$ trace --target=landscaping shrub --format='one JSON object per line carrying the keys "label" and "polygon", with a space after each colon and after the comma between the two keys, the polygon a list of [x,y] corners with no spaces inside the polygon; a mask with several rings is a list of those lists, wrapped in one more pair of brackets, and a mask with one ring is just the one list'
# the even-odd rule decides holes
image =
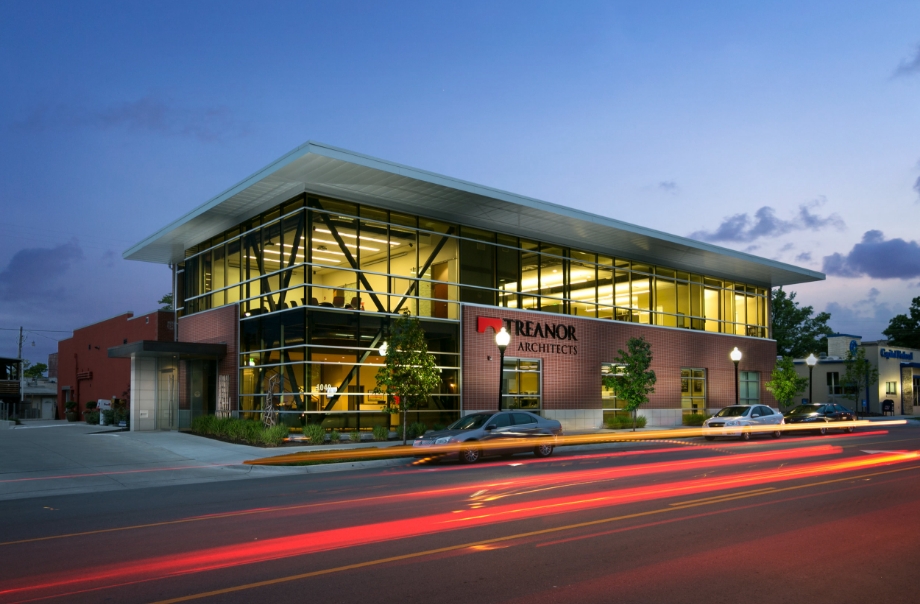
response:
{"label": "landscaping shrub", "polygon": [[90,401],[86,403],[86,409],[89,410],[95,410],[97,407],[97,401]]}
{"label": "landscaping shrub", "polygon": [[686,414],[682,416],[682,424],[685,426],[702,426],[704,421],[710,417],[706,414],[692,413],[690,414]]}
{"label": "landscaping shrub", "polygon": [[[608,416],[605,420],[605,426],[610,429],[632,429],[633,425],[633,420],[632,416],[620,415],[615,416]],[[636,428],[642,428],[646,426],[647,419],[643,416],[638,416],[636,419]]]}
{"label": "landscaping shrub", "polygon": [[308,424],[303,427],[303,435],[308,439],[311,444],[318,445],[324,443],[326,434],[321,424]]}
{"label": "landscaping shrub", "polygon": [[72,411],[76,410],[78,404],[74,401],[67,401],[65,404],[65,409],[68,411]]}
{"label": "landscaping shrub", "polygon": [[270,428],[262,428],[259,434],[259,439],[261,443],[267,446],[278,446],[282,444],[289,434],[288,427],[284,425],[276,425]]}
{"label": "landscaping shrub", "polygon": [[374,426],[372,430],[374,441],[386,441],[389,437],[389,429],[383,426]]}
{"label": "landscaping shrub", "polygon": [[349,440],[353,443],[357,443],[361,441],[361,432],[357,430],[353,430],[349,435]]}
{"label": "landscaping shrub", "polygon": [[99,424],[99,411],[85,411],[84,414],[84,418],[87,424]]}
{"label": "landscaping shrub", "polygon": [[103,410],[102,413],[106,424],[110,425],[114,423],[115,414],[114,410]]}
{"label": "landscaping shrub", "polygon": [[428,429],[427,425],[421,422],[417,422],[409,425],[407,435],[408,439],[413,439],[424,434]]}
{"label": "landscaping shrub", "polygon": [[336,430],[333,430],[330,434],[330,442],[334,444],[340,443],[339,442],[341,438],[341,437],[340,433]]}

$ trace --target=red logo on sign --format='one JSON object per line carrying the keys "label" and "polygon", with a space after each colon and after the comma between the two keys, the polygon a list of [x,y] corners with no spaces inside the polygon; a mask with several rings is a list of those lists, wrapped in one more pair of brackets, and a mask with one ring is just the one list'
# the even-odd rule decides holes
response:
{"label": "red logo on sign", "polygon": [[477,331],[480,333],[485,333],[488,327],[492,327],[496,333],[500,331],[504,325],[503,321],[499,318],[483,317],[477,317]]}

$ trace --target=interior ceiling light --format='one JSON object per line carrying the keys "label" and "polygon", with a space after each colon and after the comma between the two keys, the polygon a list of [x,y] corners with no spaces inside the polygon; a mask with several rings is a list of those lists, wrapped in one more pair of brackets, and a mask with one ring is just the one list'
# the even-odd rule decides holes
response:
{"label": "interior ceiling light", "polygon": [[[361,241],[370,241],[385,244],[389,243],[385,240],[365,236],[361,236]],[[358,238],[356,234],[353,234],[339,231],[339,236],[354,239]],[[326,229],[316,227],[313,231],[329,234],[331,234],[331,231]],[[398,242],[390,242],[389,245],[394,247],[400,245]]]}
{"label": "interior ceiling light", "polygon": [[[379,248],[375,248],[364,246],[357,246],[353,244],[345,243],[346,247],[354,249],[358,249],[375,252],[380,251]],[[313,240],[315,242],[320,242],[338,245],[335,241],[331,241],[314,237]]]}

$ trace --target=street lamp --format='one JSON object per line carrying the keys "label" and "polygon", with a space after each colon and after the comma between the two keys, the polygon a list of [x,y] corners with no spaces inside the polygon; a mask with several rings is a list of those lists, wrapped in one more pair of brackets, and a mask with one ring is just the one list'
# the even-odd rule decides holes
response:
{"label": "street lamp", "polygon": [[734,364],[735,372],[735,404],[738,405],[739,403],[740,392],[739,389],[739,363],[742,357],[741,351],[736,347],[730,352],[730,357]]}
{"label": "street lamp", "polygon": [[500,412],[502,408],[503,382],[503,362],[506,348],[510,342],[510,335],[503,326],[498,333],[495,334],[495,340],[500,352],[499,375],[499,384],[498,409]]}
{"label": "street lamp", "polygon": [[812,383],[813,367],[817,364],[818,360],[812,352],[805,360],[805,361],[809,368],[809,390],[808,403],[810,404],[813,402],[812,397]]}
{"label": "street lamp", "polygon": [[379,352],[382,357],[386,357],[388,348],[388,344],[385,340],[380,346],[379,348]]}

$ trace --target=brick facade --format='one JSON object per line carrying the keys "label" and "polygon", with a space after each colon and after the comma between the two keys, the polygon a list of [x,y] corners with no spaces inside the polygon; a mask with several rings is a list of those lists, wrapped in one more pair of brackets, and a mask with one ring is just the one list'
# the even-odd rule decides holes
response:
{"label": "brick facade", "polygon": [[[179,341],[199,343],[219,343],[227,345],[227,354],[218,363],[217,375],[229,375],[229,391],[231,410],[237,410],[238,400],[238,380],[239,368],[238,341],[239,305],[233,304],[183,317],[179,321]],[[186,372],[182,370],[180,378],[180,403],[187,406],[185,382]]]}
{"label": "brick facade", "polygon": [[[735,346],[744,354],[739,366],[740,371],[760,372],[760,401],[774,407],[776,401],[763,385],[769,380],[776,358],[776,341],[745,337],[542,313],[526,312],[494,307],[464,305],[462,311],[462,395],[464,411],[494,409],[498,400],[499,354],[491,327],[481,334],[477,330],[477,317],[489,317],[572,327],[576,340],[563,340],[512,334],[511,341],[506,351],[506,358],[542,358],[542,390],[543,408],[547,410],[601,409],[601,364],[613,362],[619,349],[625,349],[628,338],[641,336],[650,342],[657,382],[646,409],[681,409],[681,367],[705,368],[707,373],[707,408],[720,408],[735,403],[735,383],[734,366],[728,355]],[[543,352],[520,349],[530,344],[548,344],[556,346]]]}
{"label": "brick facade", "polygon": [[64,417],[64,403],[68,400],[78,401],[80,411],[85,409],[86,402],[116,397],[130,399],[131,359],[108,357],[108,348],[143,340],[173,341],[172,329],[174,313],[164,311],[156,311],[136,317],[130,312],[75,330],[72,338],[59,341],[57,357],[58,397],[58,417]]}

